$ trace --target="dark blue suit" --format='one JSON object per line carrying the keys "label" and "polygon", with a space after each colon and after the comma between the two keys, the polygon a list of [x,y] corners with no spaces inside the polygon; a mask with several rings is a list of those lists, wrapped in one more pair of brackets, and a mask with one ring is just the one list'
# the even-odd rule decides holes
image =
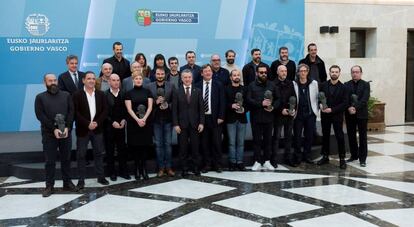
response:
{"label": "dark blue suit", "polygon": [[[221,144],[222,124],[218,124],[217,120],[220,119],[224,120],[225,114],[225,98],[224,87],[220,82],[213,79],[209,84],[209,88],[211,91],[210,97],[211,103],[211,114],[205,114],[205,126],[201,136],[201,140],[203,161],[203,170],[208,171],[210,167],[216,170],[220,168],[221,154]],[[195,85],[203,92],[203,101],[205,96],[203,89],[204,79]]]}

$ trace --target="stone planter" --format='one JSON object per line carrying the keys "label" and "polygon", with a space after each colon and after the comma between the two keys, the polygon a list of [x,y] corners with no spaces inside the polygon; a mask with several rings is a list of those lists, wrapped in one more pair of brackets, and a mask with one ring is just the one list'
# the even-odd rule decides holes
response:
{"label": "stone planter", "polygon": [[377,131],[381,132],[385,130],[385,103],[381,102],[375,102],[373,105],[373,107],[368,120],[368,131]]}

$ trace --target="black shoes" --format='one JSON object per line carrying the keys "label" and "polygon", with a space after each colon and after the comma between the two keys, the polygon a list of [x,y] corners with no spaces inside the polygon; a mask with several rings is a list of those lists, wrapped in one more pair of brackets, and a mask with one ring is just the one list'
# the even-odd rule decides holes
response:
{"label": "black shoes", "polygon": [[351,157],[345,161],[348,162],[346,163],[352,162],[356,160],[358,160],[358,158]]}
{"label": "black shoes", "polygon": [[208,166],[204,166],[201,170],[202,173],[206,173],[210,171],[212,169]]}
{"label": "black shoes", "polygon": [[188,177],[189,174],[187,170],[183,170],[181,173],[181,175],[183,178]]}
{"label": "black shoes", "polygon": [[237,166],[236,165],[238,171],[246,171],[246,169],[244,165],[244,163],[238,163]]}
{"label": "black shoes", "polygon": [[124,179],[129,180],[131,179],[131,176],[127,174],[123,174],[119,176]]}
{"label": "black shoes", "polygon": [[42,194],[42,197],[48,197],[54,193],[54,189],[53,186],[47,186],[44,190]]}
{"label": "black shoes", "polygon": [[360,165],[362,167],[366,167],[366,163],[365,162],[361,162]]}
{"label": "black shoes", "polygon": [[84,180],[79,180],[77,186],[76,185],[77,189],[77,190],[81,190],[84,189],[85,185],[85,184]]}
{"label": "black shoes", "polygon": [[329,157],[327,156],[323,156],[322,159],[320,159],[317,163],[317,165],[322,165],[330,163],[329,162]]}
{"label": "black shoes", "polygon": [[103,185],[109,185],[109,182],[103,177],[101,177],[97,179],[97,182]]}
{"label": "black shoes", "polygon": [[304,162],[308,164],[314,164],[314,161],[308,158],[303,159],[303,163]]}
{"label": "black shoes", "polygon": [[344,159],[340,159],[340,166],[339,164],[340,169],[346,169],[347,167],[346,161]]}
{"label": "black shoes", "polygon": [[77,187],[71,182],[73,181],[67,181],[69,182],[64,182],[63,185],[63,189],[64,191],[75,192],[77,191]]}
{"label": "black shoes", "polygon": [[110,180],[112,181],[116,181],[117,180],[117,176],[115,175],[110,175]]}

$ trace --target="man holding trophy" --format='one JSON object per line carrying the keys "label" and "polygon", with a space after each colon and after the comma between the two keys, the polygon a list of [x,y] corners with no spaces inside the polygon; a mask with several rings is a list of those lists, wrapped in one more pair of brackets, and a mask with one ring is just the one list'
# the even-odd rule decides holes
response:
{"label": "man holding trophy", "polygon": [[[254,163],[252,169],[254,171],[264,169],[272,171],[275,170],[274,166],[270,163],[272,140],[271,142],[273,125],[274,115],[273,111],[278,108],[279,104],[278,95],[273,83],[267,79],[268,68],[267,65],[259,64],[256,69],[256,77],[255,81],[251,82],[248,87],[247,92],[246,100],[249,106],[250,112],[250,117],[253,137],[254,155]],[[263,154],[262,156],[261,149],[262,144],[264,147]]]}
{"label": "man holding trophy", "polygon": [[175,174],[171,167],[172,161],[172,148],[171,144],[172,140],[172,110],[171,106],[172,102],[173,94],[175,90],[174,86],[170,82],[166,81],[166,76],[164,68],[157,68],[156,70],[155,77],[156,81],[146,85],[145,87],[150,90],[153,97],[154,97],[153,120],[153,128],[156,151],[157,156],[158,172],[157,176],[161,177],[165,175],[174,176]]}
{"label": "man holding trophy", "polygon": [[47,89],[47,90],[37,95],[35,101],[35,111],[37,119],[41,122],[41,127],[43,150],[46,162],[45,164],[46,174],[46,187],[43,193],[43,197],[47,197],[54,193],[55,168],[57,155],[59,149],[61,160],[61,167],[63,183],[63,189],[66,191],[76,191],[76,187],[72,182],[70,176],[70,150],[71,140],[70,129],[71,131],[74,115],[74,109],[72,100],[70,94],[64,91],[60,91],[57,84],[57,80],[55,74],[46,74],[44,77],[44,83]]}
{"label": "man holding trophy", "polygon": [[244,86],[240,84],[241,82],[241,72],[237,69],[233,69],[230,73],[230,77],[231,83],[225,88],[226,106],[226,117],[228,138],[229,160],[229,169],[230,171],[234,170],[245,171],[245,167],[243,163],[244,151],[244,144],[247,120],[246,113],[247,112],[246,107],[244,100],[246,96],[246,90]]}
{"label": "man holding trophy", "polygon": [[319,165],[323,165],[329,163],[330,146],[331,124],[333,127],[338,147],[338,153],[340,161],[340,169],[346,169],[345,154],[345,145],[343,129],[343,124],[344,112],[348,102],[348,98],[345,86],[343,84],[339,79],[340,73],[340,67],[336,65],[332,65],[329,69],[330,80],[322,83],[320,89],[319,96],[321,115],[322,135],[323,133],[322,158],[316,163]]}

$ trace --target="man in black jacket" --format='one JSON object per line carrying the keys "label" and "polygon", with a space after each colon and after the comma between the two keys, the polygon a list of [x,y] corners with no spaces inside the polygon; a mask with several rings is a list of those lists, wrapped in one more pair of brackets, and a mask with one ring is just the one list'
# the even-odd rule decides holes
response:
{"label": "man in black jacket", "polygon": [[[244,147],[246,127],[247,123],[247,119],[246,112],[248,111],[245,99],[246,99],[246,87],[240,84],[241,82],[241,72],[237,69],[233,69],[230,73],[230,77],[231,83],[225,88],[226,106],[226,121],[228,137],[229,163],[229,169],[230,171],[234,170],[245,171],[245,168],[243,160],[244,154]],[[239,93],[238,97],[236,99],[237,93]],[[239,98],[241,93],[241,99]]]}
{"label": "man in black jacket", "polygon": [[131,76],[130,66],[130,62],[123,56],[123,46],[121,42],[116,42],[114,43],[113,44],[113,49],[114,55],[111,57],[104,60],[102,64],[107,63],[111,64],[113,68],[112,72],[120,76],[121,81],[125,78]]}
{"label": "man in black jacket", "polygon": [[[252,82],[256,80],[256,74],[257,68],[259,64],[265,67],[268,73],[270,72],[270,70],[269,66],[261,61],[261,50],[256,48],[254,49],[252,49],[251,52],[252,61],[245,65],[242,70],[244,86],[246,86],[246,87]],[[269,78],[270,77],[266,78],[269,79]]]}
{"label": "man in black jacket", "polygon": [[[352,80],[345,83],[345,85],[348,91],[349,99],[348,108],[345,112],[345,118],[347,127],[347,131],[351,156],[346,162],[351,162],[355,160],[359,159],[360,164],[361,168],[366,166],[367,151],[367,132],[368,112],[368,108],[367,104],[370,96],[370,87],[369,83],[361,79],[362,75],[362,70],[361,66],[357,65],[351,68],[351,72]],[[357,128],[358,128],[359,141],[359,145],[358,145],[356,136]]]}
{"label": "man in black jacket", "polygon": [[58,86],[60,90],[65,91],[73,95],[74,92],[78,90],[83,88],[83,84],[82,81],[85,75],[82,71],[78,71],[78,57],[74,55],[70,55],[66,57],[66,62],[68,69],[69,70],[59,75],[58,80]]}
{"label": "man in black jacket", "polygon": [[277,166],[276,160],[279,152],[279,144],[281,137],[281,132],[283,128],[285,141],[284,146],[284,162],[291,166],[295,166],[294,158],[293,153],[291,147],[293,127],[293,118],[295,114],[296,104],[296,94],[294,89],[293,82],[287,78],[288,72],[287,67],[283,65],[279,65],[277,69],[277,77],[274,81],[275,87],[279,92],[280,96],[280,104],[278,108],[274,110],[275,118],[274,122],[273,141],[273,150],[272,154],[271,163],[273,166]]}
{"label": "man in black jacket", "polygon": [[[182,177],[188,176],[188,171],[191,166],[195,175],[200,176],[199,165],[199,161],[200,157],[199,152],[199,137],[204,128],[204,123],[205,117],[203,104],[202,91],[192,85],[192,73],[190,69],[186,69],[181,72],[182,86],[180,86],[177,92],[173,97],[173,125],[176,132],[177,132],[180,151],[179,157],[182,164]],[[189,151],[188,146],[190,142],[191,148]]]}
{"label": "man in black jacket", "polygon": [[59,150],[60,154],[63,183],[63,189],[67,191],[76,191],[76,188],[71,180],[70,173],[70,150],[71,130],[73,121],[74,113],[73,103],[70,94],[64,91],[59,91],[55,74],[46,74],[44,77],[44,83],[47,89],[47,91],[41,93],[36,96],[35,103],[35,111],[37,119],[39,120],[41,124],[42,142],[45,159],[46,181],[46,187],[43,193],[43,197],[47,197],[54,193],[55,167],[58,151]]}
{"label": "man in black jacket", "polygon": [[278,65],[282,65],[286,66],[287,70],[287,79],[291,81],[295,80],[296,76],[296,66],[295,62],[289,59],[288,48],[286,47],[280,47],[279,50],[279,59],[276,60],[272,62],[270,70],[271,70],[271,75],[270,73],[271,79],[272,81],[278,78]]}
{"label": "man in black jacket", "polygon": [[347,92],[345,87],[339,79],[340,73],[340,67],[336,65],[332,65],[329,69],[329,74],[331,79],[323,83],[320,88],[320,92],[324,92],[325,100],[318,100],[326,103],[320,104],[321,114],[321,120],[323,139],[322,152],[322,159],[317,162],[318,165],[321,165],[329,163],[330,146],[331,124],[333,127],[338,147],[338,153],[340,161],[340,169],[346,169],[345,154],[345,145],[343,129],[343,124],[344,112],[347,107],[348,101],[348,97]]}
{"label": "man in black jacket", "polygon": [[215,79],[214,80],[211,65],[207,64],[201,67],[202,82],[201,81],[195,85],[202,91],[203,97],[203,104],[205,119],[204,129],[201,135],[201,139],[203,162],[201,171],[205,173],[211,170],[218,172],[221,172],[221,151],[222,125],[224,121],[225,109],[225,98],[223,85]]}
{"label": "man in black jacket", "polygon": [[[273,125],[274,115],[273,111],[279,107],[279,97],[273,83],[268,81],[267,72],[268,67],[262,63],[256,67],[257,79],[248,85],[247,98],[246,98],[250,111],[250,117],[253,137],[254,149],[254,164],[252,168],[253,171],[257,171],[263,168],[272,171],[275,169],[270,162],[272,141],[271,141]],[[264,145],[263,156],[261,153],[261,146]]]}
{"label": "man in black jacket", "polygon": [[308,53],[305,58],[299,61],[299,64],[304,64],[308,65],[310,69],[309,74],[311,80],[316,80],[319,84],[326,81],[327,80],[327,76],[324,62],[317,54],[317,47],[315,43],[310,43],[307,48],[308,48]]}
{"label": "man in black jacket", "polygon": [[117,180],[117,176],[115,170],[115,147],[117,151],[118,164],[119,170],[119,176],[127,180],[131,179],[127,169],[127,153],[125,141],[125,133],[126,119],[127,111],[125,105],[125,94],[120,88],[120,77],[116,74],[112,74],[109,78],[109,84],[110,88],[104,92],[106,96],[108,107],[108,113],[107,118],[105,122],[104,136],[105,140],[105,144],[107,167],[110,178],[113,182]]}
{"label": "man in black jacket", "polygon": [[76,133],[77,137],[77,156],[79,179],[77,186],[79,190],[84,188],[85,184],[86,170],[86,152],[89,141],[92,142],[94,157],[95,170],[98,177],[98,183],[105,185],[109,184],[104,175],[103,162],[104,147],[103,136],[104,122],[107,117],[107,103],[105,93],[95,89],[96,75],[90,71],[85,73],[85,76],[83,80],[84,85],[84,89],[74,92],[73,99],[75,110]]}

